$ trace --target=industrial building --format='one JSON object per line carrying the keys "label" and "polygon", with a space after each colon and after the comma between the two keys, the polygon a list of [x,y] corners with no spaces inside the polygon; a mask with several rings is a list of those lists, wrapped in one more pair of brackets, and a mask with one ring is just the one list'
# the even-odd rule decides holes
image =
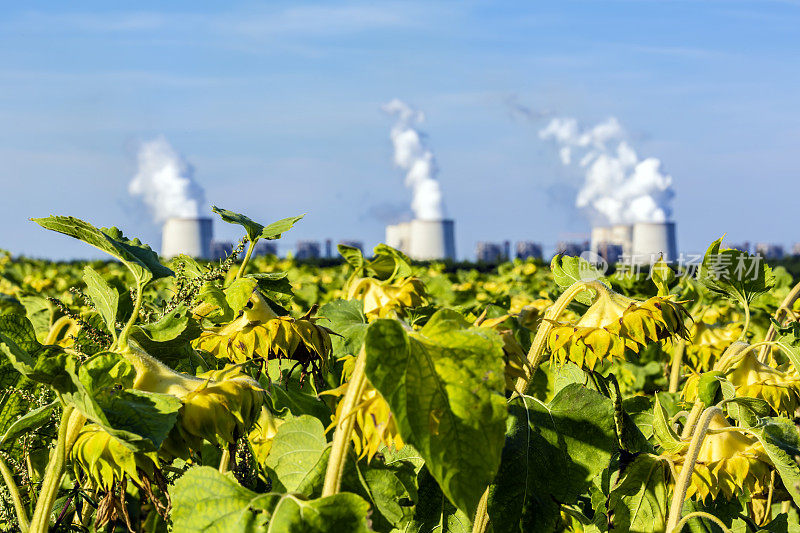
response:
{"label": "industrial building", "polygon": [[[591,251],[603,257],[610,262],[616,262],[623,258],[637,264],[650,264],[663,255],[664,260],[668,262],[676,262],[678,257],[675,227],[674,222],[655,223],[641,222],[630,225],[597,226],[592,229],[591,238]],[[612,256],[616,256],[616,261],[610,261]]]}
{"label": "industrial building", "polygon": [[771,243],[757,243],[755,247],[755,253],[765,259],[771,260],[774,259],[779,259],[783,258],[784,254],[784,250],[782,245]]}
{"label": "industrial building", "polygon": [[[363,242],[354,240],[342,240],[338,243],[340,244],[351,247],[357,249],[363,253],[364,247]],[[327,241],[326,244],[327,246]]]}
{"label": "industrial building", "polygon": [[572,256],[580,256],[584,252],[590,250],[590,242],[588,241],[577,242],[559,241],[556,245],[555,254],[558,254]]}
{"label": "industrial building", "polygon": [[212,257],[211,245],[213,236],[212,219],[203,217],[196,218],[173,218],[167,219],[162,228],[162,238],[161,255],[165,258],[171,258],[183,254],[193,257],[207,259]]}
{"label": "industrial building", "polygon": [[520,259],[527,259],[531,258],[536,259],[542,259],[543,255],[543,249],[541,244],[529,241],[518,241],[515,246],[516,250],[516,257]]}
{"label": "industrial building", "polygon": [[501,244],[491,242],[479,241],[476,246],[476,257],[478,262],[489,263],[497,263],[507,259],[507,257]]}
{"label": "industrial building", "polygon": [[296,249],[295,258],[300,260],[311,259],[318,259],[321,255],[321,247],[318,241],[301,240],[297,242]]}
{"label": "industrial building", "polygon": [[414,260],[432,260],[455,259],[454,221],[449,219],[435,220],[425,220],[415,219],[411,221],[386,226],[386,244],[401,251]]}

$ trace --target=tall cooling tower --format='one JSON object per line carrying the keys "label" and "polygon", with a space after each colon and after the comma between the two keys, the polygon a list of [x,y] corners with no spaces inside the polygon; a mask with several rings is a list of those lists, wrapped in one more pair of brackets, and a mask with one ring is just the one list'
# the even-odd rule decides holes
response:
{"label": "tall cooling tower", "polygon": [[410,254],[410,223],[406,222],[402,222],[394,225],[390,225],[386,226],[385,241],[387,245],[400,251],[406,254]]}
{"label": "tall cooling tower", "polygon": [[632,250],[633,240],[633,225],[619,224],[611,227],[610,229],[611,239],[611,243],[618,245],[622,247],[622,253],[625,255],[630,255]]}
{"label": "tall cooling tower", "polygon": [[664,223],[637,223],[633,226],[632,245],[632,255],[635,262],[642,264],[648,264],[658,259],[659,255],[663,253],[664,260],[668,262],[677,262],[677,248],[675,230],[675,225],[672,221]]}
{"label": "tall cooling tower", "polygon": [[612,235],[611,228],[606,226],[594,226],[591,231],[591,243],[590,248],[592,252],[599,253],[601,245],[605,244],[612,243]]}
{"label": "tall cooling tower", "polygon": [[211,243],[212,239],[212,220],[208,218],[170,218],[165,222],[162,232],[162,257],[169,258],[182,253],[192,257],[205,258],[212,257]]}
{"label": "tall cooling tower", "polygon": [[410,223],[409,256],[415,260],[455,259],[454,221],[449,219],[437,220],[415,220]]}

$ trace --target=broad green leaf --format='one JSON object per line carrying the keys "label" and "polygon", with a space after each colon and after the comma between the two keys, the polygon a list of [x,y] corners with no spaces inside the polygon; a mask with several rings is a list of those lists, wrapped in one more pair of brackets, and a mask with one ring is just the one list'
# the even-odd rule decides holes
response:
{"label": "broad green leaf", "polygon": [[494,533],[526,531],[550,531],[554,529],[559,516],[559,505],[575,503],[577,498],[588,489],[592,479],[609,466],[612,455],[617,449],[613,402],[599,393],[578,384],[572,384],[563,388],[548,405],[530,396],[515,397],[509,401],[509,417],[501,467],[489,491],[488,510]]}
{"label": "broad green leaf", "polygon": [[355,247],[343,244],[339,244],[337,247],[338,252],[353,269],[356,275],[361,275],[366,263],[361,250]]}
{"label": "broad green leaf", "polygon": [[796,505],[800,505],[800,466],[797,459],[800,455],[800,435],[796,426],[790,420],[780,417],[762,418],[758,426],[749,430],[763,446],[767,454],[774,465],[783,483]]}
{"label": "broad green leaf", "polygon": [[653,410],[653,433],[659,445],[667,452],[673,452],[686,447],[687,443],[683,442],[671,426],[667,412],[661,404],[658,395],[655,395],[655,404]]}
{"label": "broad green leaf", "polygon": [[231,474],[224,475],[210,467],[196,467],[191,469],[175,483],[172,493],[172,506],[171,517],[174,531],[189,532],[222,532],[315,533],[337,533],[342,532],[365,533],[370,531],[367,524],[368,503],[355,494],[341,493],[324,498],[307,500],[298,495],[272,493],[258,494],[239,485]]}
{"label": "broad green leaf", "polygon": [[410,259],[403,253],[385,244],[379,244],[374,249],[374,258],[368,263],[368,267],[375,275],[379,280],[390,281],[397,278],[405,278],[409,277],[413,274],[410,263]]}
{"label": "broad green leaf", "polygon": [[268,272],[266,273],[255,273],[246,275],[245,277],[255,279],[257,282],[259,290],[268,298],[276,301],[282,305],[287,304],[291,299],[293,295],[293,289],[290,281],[288,277],[288,272]]}
{"label": "broad green leaf", "polygon": [[461,510],[472,516],[483,493],[498,469],[504,439],[506,414],[502,340],[491,329],[471,327],[459,314],[447,309],[437,312],[419,332],[407,334],[400,322],[386,319],[376,321],[369,326],[365,340],[367,377],[389,404],[398,424],[404,441],[414,446],[426,461],[427,466],[447,497]]}
{"label": "broad green leaf", "polygon": [[83,279],[87,286],[86,293],[100,315],[103,319],[109,331],[115,334],[116,329],[117,313],[119,302],[119,295],[115,288],[111,287],[91,266],[87,265],[84,270]]}
{"label": "broad green leaf", "polygon": [[444,496],[440,487],[426,468],[422,468],[418,477],[418,501],[415,509],[413,520],[402,530],[407,533],[469,533],[473,530],[470,518],[464,512],[459,510]]}
{"label": "broad green leaf", "polygon": [[725,401],[725,406],[730,416],[735,419],[743,422],[748,426],[752,426],[758,423],[759,418],[769,416],[773,410],[764,399],[745,396],[743,397],[736,397]]}
{"label": "broad green leaf", "polygon": [[151,279],[158,279],[164,277],[172,276],[173,272],[159,262],[157,254],[137,239],[132,240],[128,239],[116,228],[97,228],[89,223],[74,217],[58,216],[52,216],[45,218],[32,219],[44,228],[71,236],[107,253],[122,262],[134,275],[140,283],[145,283]]}
{"label": "broad green leaf", "polygon": [[[199,306],[193,310],[216,323],[228,322],[233,319],[235,315],[227,301],[225,293],[220,287],[213,283],[207,282],[201,288],[196,298]],[[197,310],[202,308],[202,312]]]}
{"label": "broad green leaf", "polygon": [[48,423],[54,410],[58,404],[58,400],[29,412],[15,421],[6,431],[0,440],[0,447],[4,446],[8,443],[13,443],[14,440],[29,432],[37,429]]}
{"label": "broad green leaf", "polygon": [[310,415],[321,421],[324,425],[330,423],[332,413],[327,403],[318,397],[313,382],[307,379],[302,382],[300,381],[302,370],[298,366],[293,368],[279,360],[274,359],[267,362],[267,373],[260,378],[261,386],[268,391],[268,400],[272,405],[272,411],[282,419],[291,416]]}
{"label": "broad green leaf", "polygon": [[[602,280],[602,273],[593,266],[583,259],[579,257],[566,256],[559,254],[551,260],[551,269],[554,280],[561,289],[566,289],[577,282],[588,281]],[[587,305],[591,305],[595,297],[595,291],[587,289],[577,294],[574,300]]]}
{"label": "broad green leaf", "polygon": [[372,529],[368,526],[367,515],[370,508],[368,503],[358,496],[351,493],[340,493],[328,497],[311,500],[305,500],[290,494],[282,495],[272,511],[272,515],[267,529],[268,533],[339,533],[343,532],[362,533],[369,533]]}
{"label": "broad green leaf", "polygon": [[193,467],[176,481],[171,491],[172,507],[170,515],[174,531],[214,533],[229,533],[262,532],[266,531],[268,501],[279,496],[268,494],[257,494],[243,487],[233,478],[232,474],[223,475],[213,468],[205,466]]}
{"label": "broad green leaf", "polygon": [[335,357],[340,358],[346,355],[357,355],[363,345],[368,325],[366,317],[363,311],[363,302],[359,300],[340,300],[329,302],[321,307],[318,316],[328,320],[327,327],[339,335],[331,336],[333,353]]}
{"label": "broad green leaf", "polygon": [[796,371],[800,372],[800,322],[794,322],[785,328],[781,328],[781,334],[776,338],[775,342],[793,365]]}
{"label": "broad green leaf", "polygon": [[[49,331],[52,319],[53,309],[53,305],[46,298],[39,296],[21,296],[20,301],[25,309],[25,314],[30,322],[35,332],[35,337],[42,341],[44,341]],[[0,326],[0,331],[5,331],[4,327]]]}
{"label": "broad green leaf", "polygon": [[728,249],[721,249],[722,237],[712,243],[708,249],[697,274],[697,280],[709,290],[737,301],[746,306],[757,296],[770,290],[775,285],[775,279],[771,269],[763,258],[759,256],[752,256],[743,251]]}
{"label": "broad green leaf", "polygon": [[235,315],[239,313],[247,304],[258,284],[256,280],[250,277],[244,277],[236,280],[228,287],[224,291],[227,302]]}
{"label": "broad green leaf", "polygon": [[184,304],[182,304],[166,314],[156,322],[134,326],[131,330],[130,337],[134,340],[149,354],[165,362],[170,363],[182,358],[190,342],[200,336],[201,328]]}
{"label": "broad green leaf", "polygon": [[667,463],[656,456],[648,454],[641,454],[636,457],[632,464],[628,465],[620,479],[609,495],[608,503],[611,519],[610,531],[614,533],[649,533],[655,531],[662,531],[666,529],[667,510],[670,501],[668,495],[669,467]]}
{"label": "broad green leaf", "polygon": [[318,419],[306,414],[286,421],[279,427],[264,465],[271,474],[270,476],[273,481],[273,489],[283,492],[296,492],[299,485],[318,462],[327,445],[324,427]]}
{"label": "broad green leaf", "polygon": [[243,226],[247,234],[249,240],[252,242],[258,239],[274,240],[280,238],[282,234],[291,229],[295,223],[302,219],[305,215],[285,218],[265,226],[254,221],[247,216],[214,206],[212,206],[212,211],[216,213],[226,222]]}

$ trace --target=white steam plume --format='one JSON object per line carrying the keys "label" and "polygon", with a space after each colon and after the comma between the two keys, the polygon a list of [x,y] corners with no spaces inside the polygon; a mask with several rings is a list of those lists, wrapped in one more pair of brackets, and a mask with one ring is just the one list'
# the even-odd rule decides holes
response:
{"label": "white steam plume", "polygon": [[412,189],[413,197],[411,206],[416,218],[423,220],[441,220],[444,215],[443,211],[442,194],[440,184],[436,178],[437,168],[433,153],[425,144],[423,136],[415,127],[424,121],[424,114],[414,109],[399,99],[394,99],[382,107],[383,111],[398,118],[391,131],[391,138],[394,148],[394,163],[406,172],[405,184]]}
{"label": "white steam plume", "polygon": [[571,165],[575,155],[579,156],[578,165],[585,171],[585,181],[577,196],[576,206],[587,211],[593,222],[600,224],[632,224],[638,222],[664,222],[670,220],[672,215],[671,201],[674,196],[672,177],[661,170],[661,161],[656,158],[639,159],[638,155],[625,139],[625,132],[617,120],[613,117],[588,129],[582,129],[576,120],[571,118],[553,118],[546,127],[539,131],[540,138],[554,140],[558,146],[560,159],[564,165]]}
{"label": "white steam plume", "polygon": [[197,218],[205,203],[204,189],[194,179],[194,169],[169,143],[162,135],[152,140],[142,143],[137,154],[138,168],[137,173],[128,186],[129,194],[140,197],[150,210],[156,222],[163,222],[169,218]]}

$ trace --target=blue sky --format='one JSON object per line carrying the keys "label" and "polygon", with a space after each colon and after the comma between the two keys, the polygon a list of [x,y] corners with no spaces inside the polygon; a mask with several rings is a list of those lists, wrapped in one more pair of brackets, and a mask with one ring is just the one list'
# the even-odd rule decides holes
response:
{"label": "blue sky", "polygon": [[[456,223],[459,256],[472,256],[476,240],[535,240],[549,246],[572,233],[588,233],[589,225],[572,206],[581,175],[561,166],[553,147],[537,138],[544,123],[513,112],[509,102],[592,124],[614,115],[621,121],[640,155],[658,157],[675,182],[679,249],[695,252],[726,231],[731,241],[800,242],[798,213],[800,133],[800,2],[716,0],[563,0],[530,2],[237,3],[231,2],[47,2],[3,3],[0,12],[0,184],[4,195],[0,212],[0,246],[15,253],[53,257],[90,256],[91,252],[76,242],[44,232],[28,217],[70,213],[100,225],[116,225],[158,246],[158,229],[127,194],[139,142],[163,134],[193,165],[210,202],[265,222],[307,211],[307,218],[285,238],[285,250],[298,239],[359,239],[372,246],[384,238],[381,214],[406,208],[411,200],[400,170],[392,166],[391,119],[380,111],[381,104],[399,97],[425,112],[428,141],[437,158],[446,207]],[[215,230],[220,238],[236,238],[235,228],[218,223]]]}

